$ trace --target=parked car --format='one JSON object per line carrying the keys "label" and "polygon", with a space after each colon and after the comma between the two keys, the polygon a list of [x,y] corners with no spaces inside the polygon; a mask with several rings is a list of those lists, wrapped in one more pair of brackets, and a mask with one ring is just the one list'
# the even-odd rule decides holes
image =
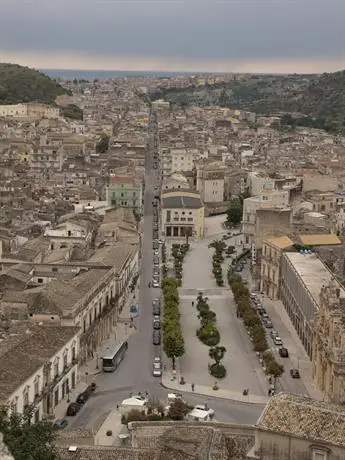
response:
{"label": "parked car", "polygon": [[267,329],[271,329],[273,328],[273,324],[271,320],[269,319],[264,321],[264,325]]}
{"label": "parked car", "polygon": [[154,316],[159,316],[161,312],[160,305],[158,304],[154,305],[153,304],[153,309],[152,311]]}
{"label": "parked car", "polygon": [[297,379],[301,378],[300,377],[300,374],[299,369],[294,368],[290,370],[290,374],[292,378]]}
{"label": "parked car", "polygon": [[275,337],[279,335],[277,331],[274,329],[273,328],[270,332],[270,335],[273,340],[274,338]]}
{"label": "parked car", "polygon": [[214,410],[210,408],[206,405],[200,404],[196,405],[195,404],[194,409],[195,409],[207,412],[212,420],[215,414],[215,410]]}
{"label": "parked car", "polygon": [[154,377],[160,377],[162,375],[162,371],[161,362],[154,362],[153,365],[153,371],[152,373]]}
{"label": "parked car", "polygon": [[154,278],[152,282],[152,287],[154,288],[158,288],[160,287],[160,283],[158,279],[156,278]]}
{"label": "parked car", "polygon": [[282,348],[283,344],[282,339],[278,336],[275,336],[273,340],[273,341],[276,346],[281,346]]}
{"label": "parked car", "polygon": [[67,408],[66,415],[69,416],[75,416],[79,411],[81,407],[81,405],[75,402],[71,402]]}
{"label": "parked car", "polygon": [[159,268],[158,266],[154,266],[153,269],[153,274],[154,276],[159,275],[159,271],[160,273]]}
{"label": "parked car", "polygon": [[154,256],[153,259],[153,264],[155,265],[159,265],[159,257],[158,256]]}
{"label": "parked car", "polygon": [[287,358],[289,357],[289,353],[287,348],[283,347],[282,346],[279,350],[279,355],[283,358]]}
{"label": "parked car", "polygon": [[161,336],[160,331],[154,330],[153,333],[153,344],[156,345],[160,345],[161,341]]}
{"label": "parked car", "polygon": [[154,317],[153,325],[153,329],[158,330],[162,329],[161,328],[161,324],[160,319],[155,319]]}
{"label": "parked car", "polygon": [[235,272],[242,272],[244,267],[243,265],[237,265],[235,270],[237,271]]}
{"label": "parked car", "polygon": [[85,404],[88,399],[89,396],[88,393],[84,392],[84,393],[79,394],[76,399],[76,403],[80,404],[81,405]]}
{"label": "parked car", "polygon": [[67,427],[68,425],[68,421],[65,419],[58,419],[60,420],[56,420],[54,424],[55,428],[59,429],[63,429]]}

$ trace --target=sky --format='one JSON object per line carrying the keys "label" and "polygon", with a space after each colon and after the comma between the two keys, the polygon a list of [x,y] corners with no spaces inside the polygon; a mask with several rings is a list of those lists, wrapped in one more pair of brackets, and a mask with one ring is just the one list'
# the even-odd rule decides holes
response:
{"label": "sky", "polygon": [[17,63],[43,69],[80,69],[224,72],[277,72],[316,73],[336,71],[345,68],[345,0],[14,0],[0,0],[0,61]]}

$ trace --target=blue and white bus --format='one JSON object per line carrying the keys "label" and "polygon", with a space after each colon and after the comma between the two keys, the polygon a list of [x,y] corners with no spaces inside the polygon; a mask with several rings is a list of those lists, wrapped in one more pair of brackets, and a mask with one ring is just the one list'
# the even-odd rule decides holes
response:
{"label": "blue and white bus", "polygon": [[102,358],[102,367],[104,372],[114,372],[117,368],[123,359],[128,348],[127,340],[116,344],[113,346],[106,349]]}

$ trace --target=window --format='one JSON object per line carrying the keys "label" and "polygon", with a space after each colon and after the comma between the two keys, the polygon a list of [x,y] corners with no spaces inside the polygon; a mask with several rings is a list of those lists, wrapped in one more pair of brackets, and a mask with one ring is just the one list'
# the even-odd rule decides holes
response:
{"label": "window", "polygon": [[52,267],[52,272],[58,272],[58,267]]}
{"label": "window", "polygon": [[134,190],[133,195],[134,196],[136,196],[136,192]]}
{"label": "window", "polygon": [[24,408],[29,405],[29,388],[27,385],[23,392],[23,404]]}
{"label": "window", "polygon": [[43,278],[38,278],[37,282],[38,280],[38,283],[43,283]]}
{"label": "window", "polygon": [[313,450],[312,454],[312,460],[327,460],[327,453],[323,451],[319,450]]}
{"label": "window", "polygon": [[34,391],[35,397],[37,394],[38,396],[40,392],[39,383],[39,379],[40,381],[39,375],[35,377],[34,384]]}
{"label": "window", "polygon": [[63,364],[64,368],[67,367],[68,361],[68,350],[66,349],[64,350],[63,359]]}
{"label": "window", "polygon": [[121,193],[121,197],[124,197],[124,193]]}
{"label": "window", "polygon": [[59,374],[59,358],[56,358],[54,362],[54,378],[58,376]]}

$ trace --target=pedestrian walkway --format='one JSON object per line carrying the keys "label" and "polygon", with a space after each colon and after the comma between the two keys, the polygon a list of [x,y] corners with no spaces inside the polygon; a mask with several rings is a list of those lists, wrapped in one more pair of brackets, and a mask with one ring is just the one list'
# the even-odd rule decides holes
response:
{"label": "pedestrian walkway", "polygon": [[[55,420],[60,419],[65,417],[68,405],[76,400],[77,396],[85,390],[87,386],[95,380],[95,376],[102,372],[101,367],[101,358],[107,348],[115,343],[128,339],[131,334],[135,331],[137,314],[132,314],[130,311],[132,305],[137,305],[139,294],[139,279],[133,293],[129,294],[125,302],[125,304],[119,316],[119,321],[108,339],[104,341],[95,354],[94,357],[89,360],[83,365],[78,367],[78,381],[74,389],[71,389],[69,394],[64,397],[54,409],[54,414]],[[130,318],[133,317],[133,321],[131,325]]]}
{"label": "pedestrian walkway", "polygon": [[121,445],[121,440],[119,437],[125,438],[128,434],[128,430],[126,426],[122,425],[121,420],[121,412],[116,409],[113,409],[108,416],[97,432],[95,436],[95,445],[106,446]]}
{"label": "pedestrian walkway", "polygon": [[269,398],[265,396],[261,396],[253,394],[249,391],[249,395],[244,395],[240,392],[223,389],[220,382],[217,382],[219,389],[215,390],[210,386],[198,385],[194,384],[194,392],[191,386],[193,382],[187,382],[182,385],[179,383],[179,379],[170,372],[165,372],[162,378],[162,384],[165,388],[173,390],[179,392],[185,392],[227,399],[233,401],[237,401],[242,403],[257,404],[261,405],[266,404]]}

